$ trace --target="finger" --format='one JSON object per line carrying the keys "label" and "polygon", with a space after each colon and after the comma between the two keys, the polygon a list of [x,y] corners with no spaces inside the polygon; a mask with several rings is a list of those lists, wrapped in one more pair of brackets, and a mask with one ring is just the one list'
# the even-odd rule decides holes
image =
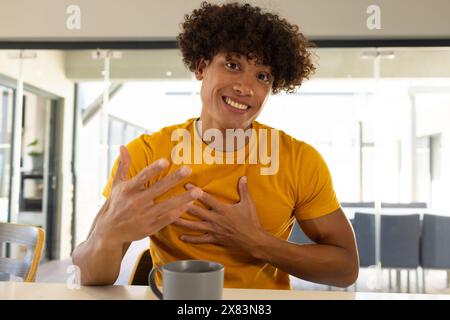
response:
{"label": "finger", "polygon": [[202,231],[206,232],[208,231],[212,231],[212,229],[209,223],[202,221],[192,221],[180,218],[177,218],[173,223],[173,224],[178,226],[187,228],[194,231]]}
{"label": "finger", "polygon": [[[203,191],[203,193],[199,200],[200,201],[208,206],[213,209],[219,212],[225,209],[225,204],[224,204],[206,192]],[[186,184],[185,187],[186,189],[190,190],[196,187],[191,184]]]}
{"label": "finger", "polygon": [[114,178],[112,185],[113,186],[115,186],[118,182],[127,180],[128,178],[128,173],[131,160],[131,158],[127,149],[125,146],[121,145],[119,149],[120,156],[119,157],[119,162]]}
{"label": "finger", "polygon": [[238,186],[240,197],[240,201],[241,203],[249,200],[250,196],[247,183],[247,178],[248,177],[244,176],[240,178]]}
{"label": "finger", "polygon": [[194,236],[184,235],[181,236],[180,239],[181,240],[188,243],[199,244],[214,244],[218,242],[214,239],[214,237],[207,233],[206,234],[198,236]]}
{"label": "finger", "polygon": [[154,216],[154,215],[161,216],[171,211],[171,210],[178,209],[197,199],[201,196],[202,192],[200,189],[196,188],[196,189],[188,191],[176,196],[172,197],[157,204],[152,207],[148,212],[148,214]]}
{"label": "finger", "polygon": [[[186,183],[188,184],[185,184],[185,189],[188,190],[193,190],[191,189],[196,188],[196,186],[190,183]],[[212,208],[208,206],[207,206],[206,206],[208,210]]]}
{"label": "finger", "polygon": [[160,159],[154,162],[145,168],[138,174],[129,181],[129,186],[128,186],[130,190],[138,190],[142,189],[147,182],[165,169],[169,164],[167,160],[163,158]]}
{"label": "finger", "polygon": [[215,219],[215,214],[210,211],[193,204],[187,207],[187,211],[197,217],[203,220],[210,221],[214,221]]}
{"label": "finger", "polygon": [[154,221],[150,226],[151,230],[149,230],[149,234],[153,234],[153,233],[158,231],[180,218],[181,215],[185,212],[186,212],[186,205],[176,209],[167,212],[163,215],[159,216],[156,221],[156,224]]}
{"label": "finger", "polygon": [[151,186],[146,190],[146,194],[149,198],[153,199],[163,194],[171,188],[191,174],[192,171],[193,170],[186,166],[183,166],[174,172],[161,179]]}
{"label": "finger", "polygon": [[[133,204],[137,207],[143,208],[142,209],[142,214],[146,214],[146,211],[151,208],[155,205],[155,201],[151,199],[148,198],[145,193],[141,192],[140,193],[134,194],[133,197]],[[187,206],[185,210],[186,212],[187,210]]]}

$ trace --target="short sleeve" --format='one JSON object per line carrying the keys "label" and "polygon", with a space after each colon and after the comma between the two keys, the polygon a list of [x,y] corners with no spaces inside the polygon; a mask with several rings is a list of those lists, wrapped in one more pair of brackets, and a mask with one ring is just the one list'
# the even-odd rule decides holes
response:
{"label": "short sleeve", "polygon": [[[137,175],[140,171],[153,162],[153,153],[150,146],[146,142],[146,136],[148,135],[143,134],[126,145],[126,146],[131,158],[131,162],[128,174],[129,179]],[[120,157],[118,156],[115,161],[108,181],[102,192],[103,195],[106,199],[110,196],[112,185],[119,162]]]}
{"label": "short sleeve", "polygon": [[316,218],[329,214],[341,207],[335,193],[330,172],[328,167],[325,161],[318,151],[313,147],[305,143],[300,150],[299,160],[297,167],[296,177],[298,177],[297,186],[297,198],[294,210],[295,216],[300,220],[304,220]]}

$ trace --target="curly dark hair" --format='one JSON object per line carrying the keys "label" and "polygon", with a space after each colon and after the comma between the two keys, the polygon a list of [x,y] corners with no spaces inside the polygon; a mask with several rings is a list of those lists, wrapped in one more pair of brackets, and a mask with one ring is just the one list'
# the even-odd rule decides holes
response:
{"label": "curly dark hair", "polygon": [[196,66],[196,62],[201,58],[211,60],[217,53],[221,52],[241,54],[250,59],[256,58],[258,62],[270,67],[274,78],[272,86],[272,93],[275,94],[283,90],[289,93],[293,92],[316,70],[311,58],[311,52],[306,49],[312,45],[299,30],[298,25],[292,25],[276,14],[263,12],[260,8],[249,4],[229,3],[221,5],[213,5],[207,2],[202,2],[201,7],[184,16],[185,20],[181,25],[182,31],[177,37],[177,43],[183,55],[183,63],[194,73]]}

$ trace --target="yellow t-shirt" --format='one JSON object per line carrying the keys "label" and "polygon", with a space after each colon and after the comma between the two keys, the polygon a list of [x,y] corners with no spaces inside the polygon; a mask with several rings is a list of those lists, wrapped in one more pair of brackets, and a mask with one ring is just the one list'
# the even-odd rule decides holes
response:
{"label": "yellow t-shirt", "polygon": [[[269,169],[270,163],[261,161],[257,163],[250,161],[250,156],[258,147],[257,140],[265,129],[268,133],[266,154],[272,155],[273,146],[270,142],[270,134],[276,130],[255,121],[252,126],[257,134],[253,134],[245,148],[245,160],[234,158],[237,152],[211,152],[216,159],[223,158],[223,164],[206,164],[204,160],[195,162],[193,149],[205,151],[209,146],[202,141],[195,127],[195,119],[190,119],[185,123],[167,127],[150,135],[144,134],[129,143],[127,148],[131,156],[129,175],[130,179],[154,161],[163,157],[169,160],[170,164],[167,170],[151,180],[147,186],[184,165],[188,165],[192,170],[192,174],[175,187],[157,199],[159,201],[186,191],[183,186],[187,183],[192,183],[225,203],[235,203],[239,201],[238,180],[245,175],[248,179],[248,187],[255,204],[261,226],[277,238],[287,240],[290,234],[295,218],[294,214],[302,220],[316,218],[331,213],[340,207],[333,188],[331,176],[325,162],[321,156],[313,147],[278,130],[278,171],[268,171],[261,175],[263,168]],[[267,263],[257,260],[251,260],[245,255],[236,250],[213,244],[188,244],[179,239],[181,234],[199,235],[203,233],[173,225],[169,225],[158,232],[150,236],[150,249],[154,266],[161,266],[177,260],[196,259],[215,261],[225,265],[225,287],[234,288],[290,289],[289,277],[287,273]],[[175,148],[182,141],[192,144],[191,164],[174,164],[172,154],[190,155]],[[114,175],[118,164],[116,159],[110,179],[103,193],[105,197],[109,196]],[[189,132],[192,141],[179,139],[172,141],[172,135],[180,137],[184,133]],[[187,212],[180,217],[192,220],[198,219]],[[157,283],[161,283],[160,276],[157,272]],[[202,206],[197,200],[196,204]]]}

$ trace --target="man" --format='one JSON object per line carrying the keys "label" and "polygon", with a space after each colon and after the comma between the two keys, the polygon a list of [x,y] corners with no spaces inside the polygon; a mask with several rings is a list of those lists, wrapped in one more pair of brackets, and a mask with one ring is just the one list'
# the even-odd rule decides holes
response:
{"label": "man", "polygon": [[[201,92],[202,110],[199,119],[190,119],[185,123],[164,128],[157,133],[141,136],[120,149],[120,159],[115,164],[111,178],[104,191],[107,200],[96,217],[87,240],[76,248],[72,261],[81,268],[82,284],[113,284],[118,275],[121,261],[131,242],[149,236],[151,254],[155,267],[177,260],[200,259],[216,261],[225,265],[225,287],[246,288],[290,289],[289,274],[308,281],[342,287],[350,286],[358,277],[358,254],[352,229],[340,206],[333,189],[330,173],[323,159],[313,147],[255,121],[271,92],[293,91],[315,70],[307,49],[308,43],[296,26],[273,14],[262,12],[260,8],[234,3],[220,6],[202,3],[201,8],[186,16],[182,31],[177,39],[186,65],[202,83]],[[314,244],[302,245],[286,241],[296,220]],[[257,152],[255,148],[264,149],[277,164],[273,170],[266,171],[268,162],[260,161],[265,153]],[[269,135],[275,143],[266,148],[263,138]],[[259,155],[256,162],[249,161],[255,154]],[[239,137],[235,130],[246,133]]]}

